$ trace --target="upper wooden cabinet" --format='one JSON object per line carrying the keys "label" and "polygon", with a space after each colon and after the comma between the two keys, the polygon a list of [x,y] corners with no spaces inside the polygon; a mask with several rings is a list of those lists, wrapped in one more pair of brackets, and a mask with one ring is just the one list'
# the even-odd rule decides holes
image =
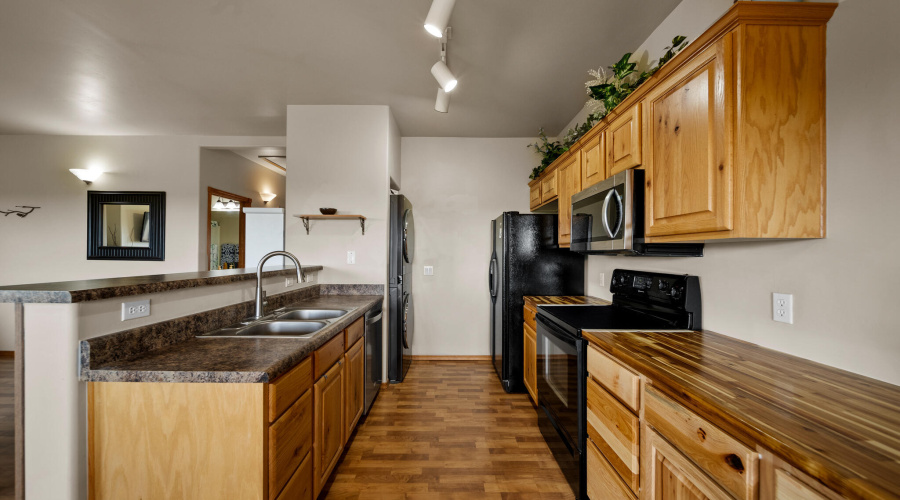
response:
{"label": "upper wooden cabinet", "polygon": [[681,68],[662,84],[653,89],[646,97],[644,109],[648,143],[648,154],[645,162],[646,178],[646,236],[699,233],[732,229],[732,143],[733,117],[733,58],[732,35],[728,34]]}
{"label": "upper wooden cabinet", "polygon": [[581,172],[580,151],[569,157],[567,161],[558,168],[556,176],[557,180],[557,188],[559,192],[558,199],[558,212],[559,216],[558,233],[558,243],[560,247],[569,247],[571,239],[571,196],[581,191],[581,180],[582,176]]}
{"label": "upper wooden cabinet", "polygon": [[[724,16],[652,76],[546,170],[535,184],[541,184],[540,203],[531,202],[533,209],[556,198],[559,170],[578,154],[581,158],[581,189],[604,178],[630,168],[646,168],[645,225],[647,243],[713,240],[717,239],[818,238],[825,237],[825,26],[838,4],[738,1]],[[594,150],[599,147],[604,165],[598,169]]]}
{"label": "upper wooden cabinet", "polygon": [[627,108],[611,122],[607,131],[606,151],[608,172],[607,177],[642,164],[642,143],[641,102]]}
{"label": "upper wooden cabinet", "polygon": [[538,180],[534,180],[530,185],[530,209],[533,210],[540,206],[542,202],[541,197],[541,182]]}
{"label": "upper wooden cabinet", "polygon": [[585,189],[601,181],[607,177],[606,172],[606,157],[605,153],[606,135],[606,131],[602,131],[586,139],[581,150],[581,166],[582,176],[581,189]]}

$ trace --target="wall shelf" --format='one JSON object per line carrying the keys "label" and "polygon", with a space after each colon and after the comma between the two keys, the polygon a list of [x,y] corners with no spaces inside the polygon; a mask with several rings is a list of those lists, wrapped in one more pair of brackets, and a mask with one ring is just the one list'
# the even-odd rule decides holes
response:
{"label": "wall shelf", "polygon": [[349,220],[358,219],[362,230],[362,234],[365,235],[365,225],[366,217],[361,215],[347,215],[339,214],[331,215],[310,214],[294,215],[293,216],[301,219],[306,230],[307,234],[309,234],[309,220]]}

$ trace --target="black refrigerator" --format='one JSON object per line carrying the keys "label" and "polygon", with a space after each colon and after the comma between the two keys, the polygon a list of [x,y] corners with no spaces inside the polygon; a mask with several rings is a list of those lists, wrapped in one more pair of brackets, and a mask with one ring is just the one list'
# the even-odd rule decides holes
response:
{"label": "black refrigerator", "polygon": [[391,383],[402,382],[411,364],[413,333],[413,307],[411,275],[415,247],[414,240],[413,207],[406,197],[398,194],[390,196],[390,234],[388,274],[389,289],[388,300],[388,375]]}
{"label": "black refrigerator", "polygon": [[523,369],[523,359],[524,295],[546,295],[551,296],[584,294],[584,256],[558,246],[557,233],[558,216],[554,214],[521,214],[517,212],[506,212],[491,222],[492,236],[491,257],[489,267],[489,285],[491,308],[491,357],[505,392],[524,392]]}

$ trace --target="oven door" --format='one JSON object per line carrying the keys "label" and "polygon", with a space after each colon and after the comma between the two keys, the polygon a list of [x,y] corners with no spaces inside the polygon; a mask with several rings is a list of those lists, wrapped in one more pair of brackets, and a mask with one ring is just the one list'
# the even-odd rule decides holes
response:
{"label": "oven door", "polygon": [[628,170],[611,177],[572,196],[572,210],[571,251],[598,253],[604,252],[617,253],[633,251],[635,232],[635,206],[634,187],[636,182],[643,186],[642,171]]}
{"label": "oven door", "polygon": [[585,340],[572,335],[558,327],[539,313],[536,319],[537,380],[539,409],[539,424],[544,437],[577,498],[582,498],[584,483],[585,408],[586,401],[585,386]]}

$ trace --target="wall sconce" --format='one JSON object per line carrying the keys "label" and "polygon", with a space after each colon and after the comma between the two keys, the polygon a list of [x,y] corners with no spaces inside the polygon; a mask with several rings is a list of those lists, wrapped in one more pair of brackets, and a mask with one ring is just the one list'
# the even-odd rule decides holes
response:
{"label": "wall sconce", "polygon": [[73,174],[80,180],[86,183],[87,185],[91,185],[93,181],[97,180],[104,172],[98,169],[68,169]]}
{"label": "wall sconce", "polygon": [[277,195],[273,193],[265,192],[260,192],[260,196],[263,201],[265,206],[269,201],[270,201],[274,199]]}

